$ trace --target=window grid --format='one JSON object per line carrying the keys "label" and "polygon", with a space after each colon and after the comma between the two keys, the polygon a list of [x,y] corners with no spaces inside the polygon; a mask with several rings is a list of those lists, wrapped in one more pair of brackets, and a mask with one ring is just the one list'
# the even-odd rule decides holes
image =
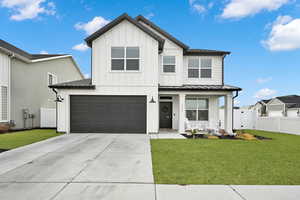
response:
{"label": "window grid", "polygon": [[0,109],[1,113],[0,117],[0,121],[7,121],[8,119],[8,87],[6,86],[1,86],[0,89],[1,90],[0,97],[1,97],[0,99],[1,105]]}
{"label": "window grid", "polygon": [[[124,50],[124,55],[123,59],[122,57],[112,57],[112,53],[111,56],[111,63],[113,59],[114,60],[123,60],[123,69],[121,70],[113,70],[112,67],[112,63],[111,66],[111,71],[117,72],[119,71],[123,71],[127,72],[126,71],[130,72],[135,71],[140,71],[140,49],[141,48],[137,47],[134,48],[138,48],[139,53],[139,57],[135,58],[127,58],[127,48],[132,48],[130,47],[111,47],[114,48],[123,48]],[[128,70],[127,67],[127,60],[138,60],[138,70]]]}
{"label": "window grid", "polygon": [[[176,71],[176,57],[174,56],[163,56],[162,58],[163,72],[166,73],[175,73]],[[164,58],[166,57],[173,57],[174,59],[174,63],[170,62],[165,62]],[[165,70],[165,66],[168,67],[174,67],[174,69],[171,69],[169,72],[166,68]]]}
{"label": "window grid", "polygon": [[[212,78],[212,59],[206,58],[189,58],[188,61],[188,78]],[[194,60],[197,59],[198,66],[196,67],[190,67],[189,65],[189,61],[192,60]],[[210,66],[208,67],[203,67],[201,61],[203,60],[210,60]],[[190,77],[189,71],[192,70],[198,70],[198,74],[197,77],[191,76]],[[203,77],[204,73],[202,73],[202,70],[210,70],[210,76],[208,77]]]}
{"label": "window grid", "polygon": [[[196,101],[196,105],[197,105],[195,109],[189,108],[185,108],[186,111],[195,111],[196,113],[196,118],[197,119],[193,120],[188,119],[191,121],[208,121],[209,115],[209,100],[204,98],[201,98],[193,97],[191,98],[186,98],[186,100],[192,100]],[[199,117],[199,111],[207,111],[207,119],[203,120],[200,120]],[[199,106],[198,101],[200,100],[205,100],[206,104],[206,107],[208,108],[203,109],[205,108],[199,108]],[[187,115],[186,113],[186,117],[187,119]]]}

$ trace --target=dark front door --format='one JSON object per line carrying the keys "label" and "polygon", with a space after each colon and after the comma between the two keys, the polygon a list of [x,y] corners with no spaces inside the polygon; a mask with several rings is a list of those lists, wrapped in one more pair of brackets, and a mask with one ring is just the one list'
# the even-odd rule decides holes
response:
{"label": "dark front door", "polygon": [[89,95],[91,96],[81,95],[75,95],[71,96],[70,105],[71,112],[70,113],[70,127],[72,133],[146,133],[146,96],[97,96]]}
{"label": "dark front door", "polygon": [[160,102],[160,128],[172,128],[172,102]]}

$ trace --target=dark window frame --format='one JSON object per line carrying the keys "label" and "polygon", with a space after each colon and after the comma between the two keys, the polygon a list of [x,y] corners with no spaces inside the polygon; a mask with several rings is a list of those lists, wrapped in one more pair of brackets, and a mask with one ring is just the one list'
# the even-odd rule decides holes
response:
{"label": "dark window frame", "polygon": [[[113,72],[140,72],[141,68],[140,69],[141,63],[140,65],[141,60],[140,51],[140,47],[136,46],[124,46],[126,47],[120,46],[112,46],[111,49],[111,62],[110,71]],[[124,53],[123,57],[113,57],[112,52],[113,48],[123,48],[124,52]],[[127,50],[130,48],[137,48],[138,50],[138,57],[127,57]],[[123,60],[123,68],[121,69],[113,69],[113,60]],[[128,66],[128,61],[135,61],[133,60],[138,61],[137,63],[138,69],[129,69]]]}

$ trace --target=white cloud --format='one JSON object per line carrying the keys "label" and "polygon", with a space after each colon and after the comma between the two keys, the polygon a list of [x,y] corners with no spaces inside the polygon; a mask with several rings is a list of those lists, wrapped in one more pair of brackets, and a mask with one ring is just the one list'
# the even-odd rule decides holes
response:
{"label": "white cloud", "polygon": [[81,51],[85,51],[88,50],[89,47],[85,44],[83,43],[79,43],[81,44],[78,44],[72,47],[73,50]]}
{"label": "white cloud", "polygon": [[[207,9],[205,5],[199,3],[199,0],[189,0],[189,3],[192,9],[193,10],[200,14],[201,14],[207,11]],[[208,7],[212,6],[211,2],[208,6]]]}
{"label": "white cloud", "polygon": [[150,19],[154,17],[155,16],[154,13],[150,12],[152,13],[147,14],[145,17],[145,18]]}
{"label": "white cloud", "polygon": [[107,24],[110,22],[110,21],[100,16],[96,16],[90,21],[86,23],[82,23],[80,22],[75,25],[75,28],[78,30],[84,30],[88,36],[89,35],[90,35]]}
{"label": "white cloud", "polygon": [[39,52],[41,53],[39,54],[49,54],[47,51],[43,50]]}
{"label": "white cloud", "polygon": [[55,4],[52,2],[48,2],[46,5],[47,0],[0,0],[0,6],[3,7],[11,9],[13,13],[10,17],[11,19],[16,21],[20,21],[28,19],[33,19],[37,17],[41,14],[52,15],[54,15],[56,12]]}
{"label": "white cloud", "polygon": [[90,74],[89,73],[85,73],[84,76],[86,78],[90,78]]}
{"label": "white cloud", "polygon": [[263,89],[262,89],[255,93],[254,97],[258,99],[261,99],[266,98],[272,96],[278,92],[276,90],[268,89],[270,88],[265,88]]}
{"label": "white cloud", "polygon": [[292,17],[288,16],[279,16],[272,25],[271,31],[269,34],[267,39],[262,41],[263,46],[272,51],[283,51],[292,50],[300,48],[300,18],[294,19]]}
{"label": "white cloud", "polygon": [[272,80],[272,77],[269,77],[265,78],[259,78],[255,81],[260,84],[266,83]]}
{"label": "white cloud", "polygon": [[222,18],[227,18],[225,19],[231,18],[235,18],[237,19],[245,17],[254,15],[265,10],[269,11],[273,11],[278,9],[285,4],[291,1],[292,0],[230,0],[230,1],[225,7],[222,14],[221,15]]}

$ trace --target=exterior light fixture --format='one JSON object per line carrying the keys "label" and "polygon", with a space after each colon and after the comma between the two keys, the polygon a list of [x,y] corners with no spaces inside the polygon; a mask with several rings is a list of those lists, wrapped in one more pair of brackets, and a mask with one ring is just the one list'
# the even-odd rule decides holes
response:
{"label": "exterior light fixture", "polygon": [[149,103],[156,103],[155,99],[154,101],[153,95]]}

